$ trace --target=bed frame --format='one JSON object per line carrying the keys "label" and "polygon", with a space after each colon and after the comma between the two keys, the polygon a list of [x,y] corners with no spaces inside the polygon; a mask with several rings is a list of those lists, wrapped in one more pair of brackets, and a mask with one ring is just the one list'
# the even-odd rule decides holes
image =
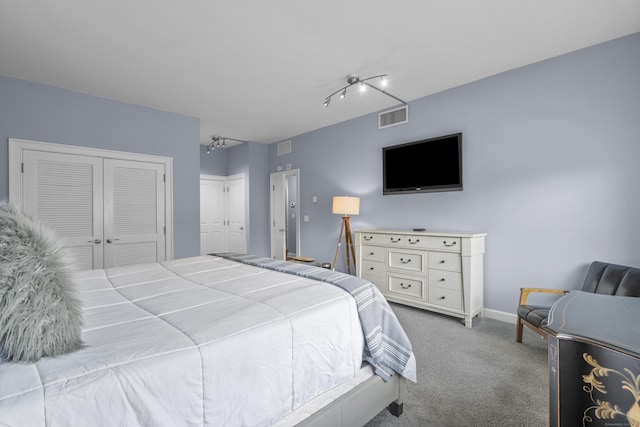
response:
{"label": "bed frame", "polygon": [[396,417],[400,416],[403,411],[403,404],[406,397],[406,379],[399,375],[393,375],[388,382],[384,382],[381,377],[374,375],[337,399],[300,422],[296,426],[313,427],[324,427],[329,425],[333,427],[344,427],[363,426],[386,408]]}

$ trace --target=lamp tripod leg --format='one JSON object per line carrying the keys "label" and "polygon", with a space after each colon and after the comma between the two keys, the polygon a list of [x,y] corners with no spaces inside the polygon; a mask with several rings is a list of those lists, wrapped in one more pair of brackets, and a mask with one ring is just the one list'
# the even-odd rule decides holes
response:
{"label": "lamp tripod leg", "polygon": [[345,223],[344,219],[343,219],[341,228],[337,245],[337,247],[332,268],[335,272],[336,268],[336,264],[341,246],[342,238],[344,231],[345,227]]}
{"label": "lamp tripod leg", "polygon": [[352,258],[353,260],[354,274],[356,274],[356,260],[353,242],[350,228],[350,224],[349,217],[345,217],[344,220],[346,231],[346,250],[347,268],[348,274],[351,274],[350,270],[351,260]]}

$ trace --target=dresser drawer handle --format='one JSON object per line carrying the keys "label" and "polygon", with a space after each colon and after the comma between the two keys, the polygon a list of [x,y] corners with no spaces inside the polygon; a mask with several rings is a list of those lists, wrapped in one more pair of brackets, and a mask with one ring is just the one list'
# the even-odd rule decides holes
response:
{"label": "dresser drawer handle", "polygon": [[394,239],[392,236],[390,239],[392,243],[397,243],[401,241],[401,239],[400,238]]}
{"label": "dresser drawer handle", "polygon": [[412,239],[408,239],[409,243],[412,244],[416,244],[421,240],[417,239],[414,242]]}
{"label": "dresser drawer handle", "polygon": [[444,246],[445,246],[449,247],[454,246],[456,245],[456,241],[454,241],[450,244],[448,244],[446,240],[444,241],[443,242]]}
{"label": "dresser drawer handle", "polygon": [[409,259],[405,261],[404,258],[400,258],[401,263],[406,264],[407,264],[411,262],[411,259]]}
{"label": "dresser drawer handle", "polygon": [[369,255],[372,256],[376,253],[373,252],[370,252]]}
{"label": "dresser drawer handle", "polygon": [[409,284],[405,286],[404,283],[400,283],[401,288],[405,289],[409,289],[411,286],[411,284]]}
{"label": "dresser drawer handle", "polygon": [[369,271],[372,271],[376,268],[373,267],[369,267]]}
{"label": "dresser drawer handle", "polygon": [[445,278],[442,278],[438,281],[442,282],[445,282]]}
{"label": "dresser drawer handle", "polygon": [[445,299],[445,296],[442,296],[438,299],[443,300]]}
{"label": "dresser drawer handle", "polygon": [[368,241],[372,240],[373,236],[363,236],[363,240]]}
{"label": "dresser drawer handle", "polygon": [[443,264],[447,261],[443,260],[442,260],[438,263]]}

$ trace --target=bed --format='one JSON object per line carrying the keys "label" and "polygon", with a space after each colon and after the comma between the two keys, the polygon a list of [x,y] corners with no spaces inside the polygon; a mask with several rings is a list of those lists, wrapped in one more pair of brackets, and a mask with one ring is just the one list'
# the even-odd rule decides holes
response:
{"label": "bed", "polygon": [[45,357],[34,363],[0,362],[0,426],[59,426],[76,425],[177,426],[362,425],[387,406],[401,414],[406,379],[416,381],[415,359],[410,345],[395,316],[375,286],[361,279],[320,268],[250,256],[225,255],[192,257],[157,263],[76,272],[75,278],[83,310],[82,349],[55,357]]}

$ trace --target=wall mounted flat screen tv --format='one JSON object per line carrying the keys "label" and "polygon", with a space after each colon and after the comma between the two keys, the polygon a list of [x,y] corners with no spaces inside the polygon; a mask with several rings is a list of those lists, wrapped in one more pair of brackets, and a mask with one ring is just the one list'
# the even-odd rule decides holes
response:
{"label": "wall mounted flat screen tv", "polygon": [[427,192],[458,191],[463,190],[462,173],[462,133],[431,138],[383,148],[383,195]]}

